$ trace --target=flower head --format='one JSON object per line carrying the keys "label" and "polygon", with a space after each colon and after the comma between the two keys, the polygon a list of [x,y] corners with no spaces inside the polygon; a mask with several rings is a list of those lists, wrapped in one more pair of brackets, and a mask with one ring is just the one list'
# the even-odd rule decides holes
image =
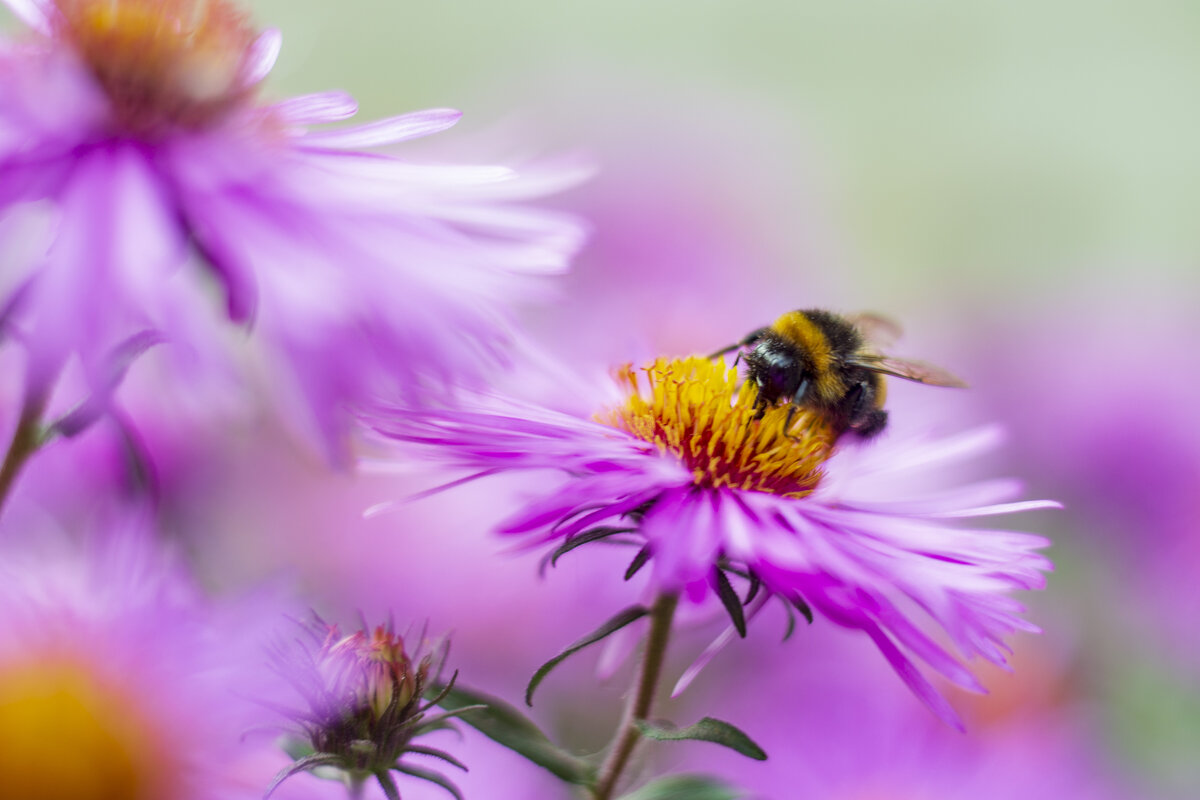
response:
{"label": "flower head", "polygon": [[[771,595],[868,635],[907,684],[940,716],[958,725],[956,713],[911,662],[906,650],[960,687],[981,690],[971,673],[922,627],[933,622],[964,656],[1004,663],[1003,637],[1014,630],[1037,630],[1018,616],[1023,610],[1008,592],[1042,587],[1049,561],[1034,552],[1049,542],[1032,534],[958,528],[953,521],[1057,505],[1049,502],[1007,502],[1020,488],[1009,481],[981,483],[948,490],[898,493],[912,469],[980,453],[994,437],[987,432],[941,441],[887,441],[858,448],[838,448],[828,422],[806,410],[790,416],[786,407],[759,409],[755,387],[719,362],[692,358],[656,361],[640,381],[628,368],[620,374],[627,401],[591,419],[505,401],[482,401],[478,408],[379,416],[373,424],[386,437],[437,446],[447,460],[486,475],[505,470],[559,470],[568,478],[501,524],[501,532],[525,536],[530,544],[556,543],[559,554],[583,542],[605,538],[639,544],[630,574],[650,560],[653,586],[658,592],[684,592],[697,602],[715,591],[740,627]],[[730,576],[750,584],[745,601],[736,596]]]}
{"label": "flower head", "polygon": [[323,766],[341,770],[350,782],[361,782],[372,775],[394,794],[391,771],[445,783],[445,777],[400,761],[408,753],[428,754],[464,769],[450,754],[411,743],[415,737],[444,725],[447,714],[429,716],[427,712],[449,691],[453,678],[438,697],[426,701],[426,690],[439,681],[445,646],[433,646],[411,656],[390,624],[343,635],[339,627],[314,617],[304,628],[304,637],[296,647],[282,647],[275,652],[276,669],[297,691],[306,707],[286,712],[304,735],[299,749],[309,753],[279,773],[270,791],[293,774]]}
{"label": "flower head", "polygon": [[249,327],[290,424],[318,435],[332,456],[338,458],[350,408],[378,395],[401,394],[415,400],[461,380],[477,379],[501,359],[510,336],[507,306],[528,293],[530,277],[561,271],[582,240],[574,219],[516,204],[573,182],[578,170],[549,169],[520,175],[507,167],[418,164],[366,150],[444,131],[459,119],[459,111],[434,109],[332,131],[313,127],[353,117],[355,101],[336,91],[269,104],[258,101],[259,89],[280,50],[277,31],[256,32],[242,13],[226,0],[4,0],[35,32],[28,42],[0,44],[0,217],[36,212],[50,219],[40,226],[22,225],[42,253],[0,292],[0,328],[28,350],[26,393],[45,394],[69,359],[78,357],[93,394],[107,398],[130,356],[130,342],[166,343],[176,368],[215,374],[230,368],[229,322]]}
{"label": "flower head", "polygon": [[108,539],[86,554],[78,548],[39,548],[32,558],[7,546],[0,572],[0,768],[5,796],[69,800],[153,800],[166,797],[182,800],[241,795],[241,768],[270,751],[242,736],[261,720],[262,712],[250,699],[263,686],[257,647],[256,613],[241,606],[236,623],[200,599],[186,578],[153,547],[136,524],[125,523],[105,532]]}

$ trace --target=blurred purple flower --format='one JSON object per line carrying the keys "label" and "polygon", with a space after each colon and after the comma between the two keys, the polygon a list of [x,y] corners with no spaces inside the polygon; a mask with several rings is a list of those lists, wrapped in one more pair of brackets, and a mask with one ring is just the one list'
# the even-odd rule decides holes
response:
{"label": "blurred purple flower", "polygon": [[41,535],[34,550],[24,550],[8,538],[0,565],[0,771],[4,776],[6,796],[82,800],[117,797],[129,800],[258,797],[270,773],[244,767],[270,749],[270,743],[243,738],[265,718],[254,699],[270,688],[260,649],[261,635],[278,617],[275,609],[240,603],[229,611],[202,601],[187,577],[155,548],[149,531],[138,521],[127,521],[101,529],[99,538],[84,547]]}
{"label": "blurred purple flower", "polygon": [[751,617],[772,594],[868,635],[905,683],[942,719],[961,727],[955,711],[910,660],[904,648],[957,686],[982,692],[974,676],[921,628],[922,618],[942,629],[962,655],[1005,664],[1004,636],[1015,630],[1039,630],[1019,617],[1024,608],[1007,595],[1014,589],[1040,589],[1051,563],[1033,551],[1049,545],[1047,539],[1027,533],[960,529],[952,521],[1056,506],[1050,501],[1011,502],[1021,488],[1014,481],[992,481],[924,491],[906,485],[905,477],[917,467],[934,467],[982,453],[996,437],[986,430],[943,440],[888,441],[834,450],[835,435],[817,415],[802,410],[785,432],[787,407],[768,408],[759,420],[752,383],[738,384],[735,371],[703,358],[669,362],[663,358],[647,369],[645,389],[630,368],[622,376],[628,395],[625,405],[594,420],[509,401],[483,400],[478,408],[379,415],[372,423],[384,437],[436,446],[443,458],[479,477],[514,470],[559,470],[571,476],[502,524],[501,532],[526,536],[530,546],[567,543],[600,530],[612,540],[641,545],[653,565],[652,585],[660,592],[684,591],[697,603],[711,593],[730,595],[727,570],[767,589],[746,606]]}
{"label": "blurred purple flower", "polygon": [[50,222],[27,228],[44,243],[45,255],[0,288],[0,330],[24,343],[28,353],[26,397],[45,394],[70,356],[79,356],[92,391],[103,400],[124,368],[122,353],[149,335],[176,344],[189,359],[220,363],[226,347],[212,295],[222,296],[227,320],[253,326],[254,338],[265,347],[273,378],[291,386],[282,395],[290,420],[316,432],[336,458],[347,407],[386,390],[416,395],[462,377],[475,377],[502,356],[508,337],[505,305],[529,289],[528,276],[559,272],[582,241],[575,219],[511,203],[560,189],[576,175],[555,169],[522,176],[505,167],[425,165],[361,151],[444,131],[458,120],[460,112],[436,108],[335,131],[308,128],[346,119],[357,110],[352,99],[339,91],[305,96],[266,106],[255,98],[280,49],[279,32],[254,33],[242,13],[223,0],[3,0],[34,31],[30,41],[0,45],[0,213],[28,213],[32,204],[47,200]]}

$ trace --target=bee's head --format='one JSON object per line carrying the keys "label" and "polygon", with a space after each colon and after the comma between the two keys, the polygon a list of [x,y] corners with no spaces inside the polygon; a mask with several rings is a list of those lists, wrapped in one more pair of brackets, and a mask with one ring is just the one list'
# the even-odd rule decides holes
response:
{"label": "bee's head", "polygon": [[801,352],[793,345],[774,337],[766,337],[746,356],[747,370],[747,377],[758,385],[760,398],[767,403],[773,403],[784,398],[793,399],[805,381],[807,371],[806,362]]}

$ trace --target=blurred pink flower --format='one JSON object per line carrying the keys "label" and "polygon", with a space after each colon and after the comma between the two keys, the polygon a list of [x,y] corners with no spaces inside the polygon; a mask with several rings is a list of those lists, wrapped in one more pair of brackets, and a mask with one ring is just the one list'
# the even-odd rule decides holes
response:
{"label": "blurred pink flower", "polygon": [[922,619],[942,629],[963,656],[1005,663],[1004,636],[1016,630],[1039,630],[1018,616],[1025,609],[1008,595],[1014,589],[1041,589],[1049,562],[1035,552],[1049,541],[1028,533],[961,529],[952,521],[1058,506],[1048,501],[1011,502],[1021,488],[1014,481],[990,481],[914,493],[904,478],[916,468],[960,461],[986,451],[995,437],[986,430],[941,440],[890,440],[866,446],[833,448],[834,435],[817,416],[803,411],[785,432],[786,407],[768,408],[759,421],[751,384],[737,385],[735,372],[706,358],[669,362],[662,358],[646,371],[648,388],[643,389],[630,369],[623,375],[628,397],[624,406],[593,419],[500,399],[482,399],[476,408],[379,415],[372,422],[383,437],[435,447],[432,453],[478,477],[517,470],[558,470],[570,476],[501,524],[501,532],[524,536],[530,545],[585,543],[592,534],[642,547],[631,569],[648,557],[653,565],[652,583],[661,592],[683,591],[700,603],[711,593],[732,595],[726,571],[749,579],[753,597],[760,583],[768,591],[745,603],[751,616],[773,595],[868,635],[902,679],[941,719],[961,727],[954,710],[904,653],[905,648],[958,687],[982,691],[974,676],[922,629]]}
{"label": "blurred pink flower", "polygon": [[268,717],[256,702],[271,691],[261,649],[261,637],[278,619],[277,608],[242,602],[227,610],[203,601],[185,575],[155,548],[148,528],[134,519],[102,527],[85,547],[43,533],[31,547],[7,539],[0,565],[0,770],[4,775],[6,796],[82,800],[94,798],[252,798],[260,796],[270,772],[247,779],[240,766],[272,748],[272,744],[243,737]]}
{"label": "blurred pink flower", "polygon": [[385,390],[417,394],[481,372],[502,357],[509,333],[505,305],[529,289],[528,276],[559,272],[582,241],[574,218],[512,204],[560,188],[575,177],[552,171],[522,177],[506,167],[425,165],[361,151],[443,131],[459,120],[459,112],[436,108],[335,131],[308,128],[352,117],[356,109],[352,98],[334,91],[263,106],[255,98],[280,49],[278,32],[255,33],[235,7],[223,0],[3,0],[34,32],[29,42],[3,42],[0,59],[0,211],[28,214],[31,204],[49,200],[49,222],[29,229],[45,243],[45,255],[4,287],[0,303],[0,328],[23,343],[28,353],[26,396],[45,394],[70,356],[79,356],[92,392],[104,399],[132,351],[163,341],[179,345],[182,356],[220,362],[228,345],[211,301],[220,294],[228,321],[253,326],[253,339],[264,347],[271,376],[288,387],[280,394],[290,420],[316,432],[335,458],[348,407]]}

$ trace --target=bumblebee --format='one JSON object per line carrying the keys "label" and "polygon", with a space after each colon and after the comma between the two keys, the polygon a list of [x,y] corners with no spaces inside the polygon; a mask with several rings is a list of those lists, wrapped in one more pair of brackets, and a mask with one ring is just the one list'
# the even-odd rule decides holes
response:
{"label": "bumblebee", "polygon": [[779,317],[771,326],[755,330],[739,341],[710,355],[712,359],[736,350],[746,363],[746,378],[758,385],[758,402],[763,409],[783,401],[792,404],[784,428],[789,426],[796,409],[802,407],[822,412],[839,434],[849,431],[865,439],[878,435],[887,425],[888,413],[883,407],[886,394],[885,375],[931,385],[962,388],[967,385],[947,371],[925,363],[884,355],[874,348],[900,335],[898,327],[890,320],[874,314],[841,315],[816,309],[791,311]]}

